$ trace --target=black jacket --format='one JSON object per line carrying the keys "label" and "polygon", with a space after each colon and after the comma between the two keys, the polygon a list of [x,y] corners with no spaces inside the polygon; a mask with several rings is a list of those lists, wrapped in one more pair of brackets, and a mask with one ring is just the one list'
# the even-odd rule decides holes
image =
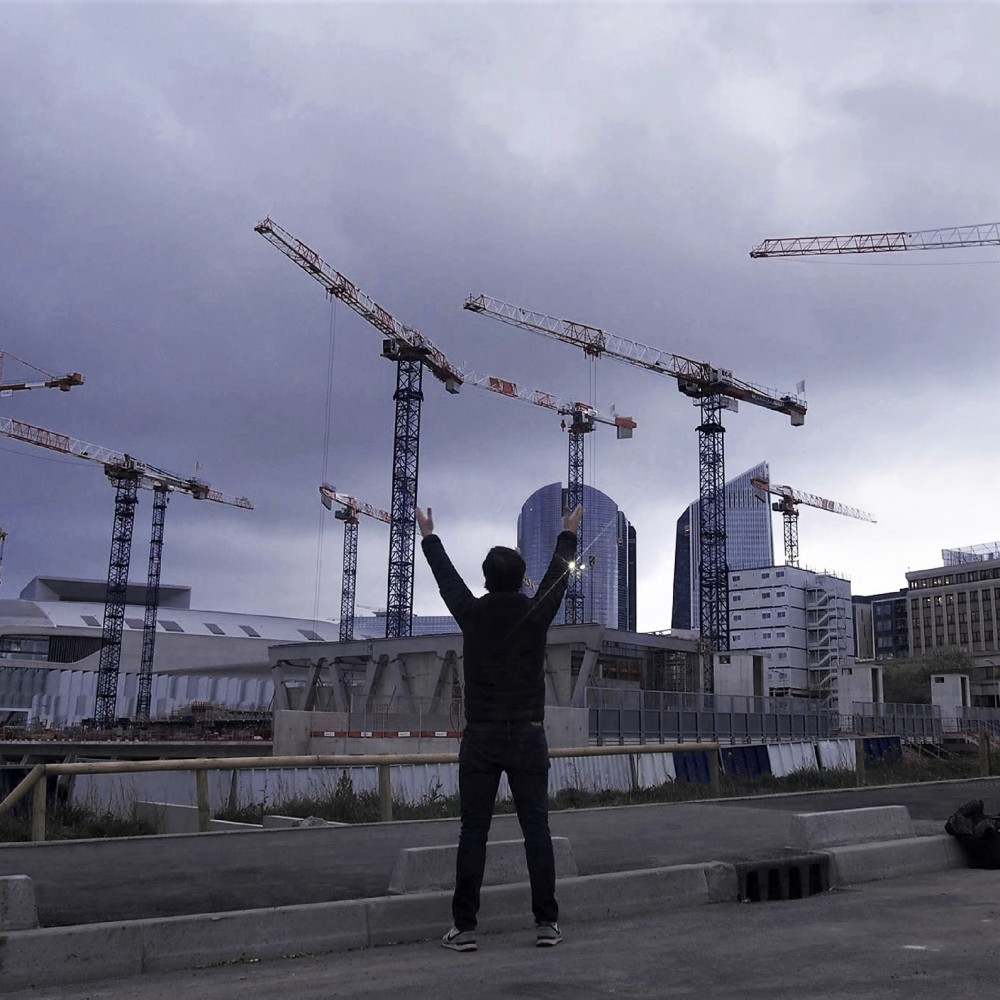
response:
{"label": "black jacket", "polygon": [[422,548],[437,582],[441,596],[463,633],[464,655],[464,699],[466,719],[469,723],[503,721],[543,721],[545,699],[544,656],[548,628],[557,612],[567,587],[567,565],[575,556],[577,540],[574,532],[564,531],[559,534],[552,560],[533,597],[517,592],[491,592],[480,598],[474,597],[451,562],[438,536],[429,534],[422,541]]}

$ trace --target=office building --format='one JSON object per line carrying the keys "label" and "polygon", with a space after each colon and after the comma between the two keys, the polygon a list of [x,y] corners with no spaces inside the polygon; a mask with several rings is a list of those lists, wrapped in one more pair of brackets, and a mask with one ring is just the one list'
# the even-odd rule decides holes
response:
{"label": "office building", "polygon": [[852,606],[849,581],[827,574],[822,574],[790,566],[756,568],[730,573],[730,650],[759,652],[764,655],[768,672],[768,688],[773,695],[789,695],[828,699],[832,708],[837,709],[838,684],[841,671],[852,669],[855,661]]}
{"label": "office building", "polygon": [[[770,479],[767,462],[761,462],[725,484],[727,566],[730,572],[759,567],[771,567],[774,563],[770,504],[756,496],[750,482],[752,478]],[[700,626],[699,569],[700,548],[698,531],[700,502],[695,500],[677,520],[671,624],[672,629],[698,630]]]}
{"label": "office building", "polygon": [[926,656],[940,650],[961,650],[976,658],[1000,663],[1000,542],[963,548],[942,550],[942,567],[907,572],[909,608],[909,649],[914,657]]}
{"label": "office building", "polygon": [[[600,623],[610,628],[634,630],[636,599],[636,538],[634,529],[612,499],[599,490],[585,485],[583,489],[584,516],[581,524],[578,560],[581,566],[580,585],[583,595],[584,622]],[[567,490],[559,483],[553,483],[536,490],[524,503],[518,519],[517,545],[526,563],[526,576],[533,587],[540,582],[550,561],[556,537],[561,529]],[[561,624],[565,617],[565,601],[553,623]]]}
{"label": "office building", "polygon": [[855,657],[859,660],[877,660],[906,659],[909,655],[908,589],[903,588],[898,591],[875,595],[852,597],[854,617]]}

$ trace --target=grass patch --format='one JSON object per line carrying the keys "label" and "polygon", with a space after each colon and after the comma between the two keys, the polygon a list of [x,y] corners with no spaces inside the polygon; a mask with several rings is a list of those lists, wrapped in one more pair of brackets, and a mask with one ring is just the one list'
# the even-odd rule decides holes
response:
{"label": "grass patch", "polygon": [[[81,839],[96,839],[151,835],[157,831],[152,825],[118,813],[112,810],[97,810],[89,807],[67,803],[61,803],[48,809],[46,816],[46,841],[58,841]],[[16,810],[0,815],[0,843],[28,842],[32,840],[30,815],[19,814]]]}
{"label": "grass patch", "polygon": [[[335,784],[302,793],[276,796],[272,801],[235,804],[214,814],[219,819],[260,825],[266,813],[304,818],[311,817],[352,824],[379,822],[381,814],[378,790],[355,788],[349,772],[343,771]],[[128,809],[104,809],[61,802],[48,808],[46,840],[62,840],[151,835],[157,833],[153,826],[132,818]],[[551,811],[644,804],[694,801],[711,797],[708,784],[669,780],[657,786],[624,790],[586,790],[570,787],[550,796]],[[823,770],[808,768],[780,777],[768,775],[745,777],[722,774],[719,780],[722,798],[856,788],[856,777],[853,769]],[[866,769],[865,786],[979,778],[979,760],[970,757],[926,758],[907,753],[902,760],[873,763]],[[417,803],[394,797],[393,816],[397,821],[457,817],[459,813],[458,795],[443,795],[439,781]],[[0,842],[23,842],[31,840],[30,806],[23,802],[11,813],[0,816]],[[514,812],[513,802],[508,799],[496,802],[497,814]]]}
{"label": "grass patch", "polygon": [[[305,818],[311,816],[333,821],[351,823],[372,823],[380,820],[379,796],[376,790],[355,790],[350,775],[345,771],[329,794],[296,795],[268,804],[266,812]],[[656,786],[636,789],[591,791],[574,788],[563,789],[550,796],[551,811],[640,804],[693,801],[710,797],[709,785],[682,781],[669,781]],[[779,777],[769,775],[742,777],[723,774],[720,779],[721,797],[734,797],[854,788],[858,786],[853,769],[821,770],[810,768]],[[915,757],[893,762],[885,761],[868,766],[865,777],[865,786],[914,783],[924,781],[971,779],[979,776],[978,761],[959,758],[943,760]],[[416,804],[396,797],[393,801],[393,819],[400,820],[458,817],[459,813],[458,795],[442,795],[440,783]],[[220,819],[260,823],[265,812],[264,804],[251,804],[218,813]],[[497,801],[495,813],[501,814],[514,812],[513,802],[508,799]]]}

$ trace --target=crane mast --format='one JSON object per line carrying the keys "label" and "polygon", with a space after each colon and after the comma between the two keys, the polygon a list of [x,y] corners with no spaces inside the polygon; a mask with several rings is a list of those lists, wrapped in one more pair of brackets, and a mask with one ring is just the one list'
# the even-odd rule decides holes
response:
{"label": "crane mast", "polygon": [[877,518],[865,511],[814,495],[786,485],[774,484],[765,479],[751,478],[751,485],[757,498],[764,502],[769,494],[779,498],[771,504],[773,510],[782,514],[784,525],[784,537],[785,559],[787,565],[797,567],[799,563],[798,526],[798,506],[802,504],[853,518],[875,523]]}
{"label": "crane mast", "polygon": [[115,492],[115,506],[98,672],[94,723],[99,728],[108,728],[115,722],[122,636],[135,509],[140,487],[154,490],[153,517],[136,715],[139,720],[148,719],[165,511],[169,491],[179,491],[201,500],[208,500],[245,509],[254,509],[248,498],[226,496],[200,479],[181,476],[140,461],[124,453],[83,442],[64,434],[11,418],[0,418],[0,434],[39,447],[100,463]]}
{"label": "crane mast", "polygon": [[[702,409],[699,430],[699,622],[702,636],[713,651],[729,650],[729,597],[726,549],[725,478],[723,408],[736,409],[740,400],[788,415],[793,426],[803,425],[807,406],[797,395],[775,393],[761,386],[736,378],[731,371],[619,337],[599,328],[525,309],[481,293],[467,297],[464,308],[582,349],[590,357],[609,356],[619,361],[675,378],[679,391],[694,399]],[[713,682],[711,665],[707,663],[704,676],[705,691],[711,691]]]}
{"label": "crane mast", "polygon": [[897,252],[922,249],[945,249],[957,247],[1000,246],[1000,222],[928,230],[854,234],[848,235],[795,237],[767,239],[749,251],[752,258],[804,256],[882,252]]}
{"label": "crane mast", "polygon": [[[589,404],[562,399],[542,390],[521,388],[515,382],[494,376],[481,376],[474,372],[462,371],[463,384],[482,387],[512,398],[517,398],[555,411],[564,417],[564,426],[568,430],[567,507],[571,510],[583,503],[585,456],[585,435],[595,429],[597,422],[615,427],[618,439],[629,439],[637,425],[632,418],[613,413],[609,416],[599,412]],[[578,562],[569,574],[564,602],[564,623],[569,624],[582,624],[585,620],[585,596],[581,574],[582,565]],[[586,519],[578,527],[578,548],[581,553],[586,551]]]}
{"label": "crane mast", "polygon": [[390,513],[346,494],[339,493],[330,485],[322,484],[319,488],[322,503],[330,511],[334,502],[342,505],[343,509],[334,511],[334,516],[344,523],[343,568],[339,638],[341,642],[352,641],[355,611],[358,530],[359,526],[358,513],[364,514],[391,525],[392,518]]}
{"label": "crane mast", "polygon": [[[423,400],[422,375],[425,367],[453,394],[465,383],[568,414],[585,413],[581,423],[574,419],[574,426],[592,428],[593,419],[616,426],[619,438],[630,437],[636,422],[625,416],[602,417],[587,404],[571,403],[543,391],[522,389],[510,380],[468,372],[455,365],[426,336],[400,322],[306,244],[284,230],[267,217],[254,230],[319,283],[330,296],[344,302],[383,335],[382,356],[397,362],[394,436],[386,630],[387,637],[405,636],[411,633],[415,529],[414,510],[417,500],[421,406]],[[574,457],[574,443],[582,446],[573,433],[570,442],[570,466],[582,475],[582,455]]]}
{"label": "crane mast", "polygon": [[411,632],[414,561],[415,521],[419,465],[419,442],[423,368],[427,367],[449,392],[457,393],[462,381],[460,374],[437,347],[419,332],[404,325],[305,244],[278,226],[266,217],[254,230],[323,286],[328,295],[344,302],[384,336],[382,356],[397,362],[397,378],[394,396],[395,408],[390,538],[386,627],[386,637],[408,636]]}

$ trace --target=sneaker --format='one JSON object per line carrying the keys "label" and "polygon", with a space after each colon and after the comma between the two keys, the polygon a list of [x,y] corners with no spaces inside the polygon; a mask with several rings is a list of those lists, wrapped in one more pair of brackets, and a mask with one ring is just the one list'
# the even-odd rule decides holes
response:
{"label": "sneaker", "polygon": [[459,931],[454,925],[442,938],[441,942],[442,946],[448,949],[460,952],[473,951],[477,950],[476,934],[475,931]]}
{"label": "sneaker", "polygon": [[557,923],[540,923],[536,925],[536,947],[553,947],[562,941],[563,937]]}

